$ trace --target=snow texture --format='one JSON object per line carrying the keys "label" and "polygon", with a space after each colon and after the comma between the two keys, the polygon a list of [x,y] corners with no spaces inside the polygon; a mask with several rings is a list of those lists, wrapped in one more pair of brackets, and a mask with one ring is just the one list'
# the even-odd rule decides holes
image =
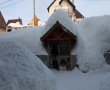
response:
{"label": "snow texture", "polygon": [[[104,73],[108,72],[108,74],[100,80],[99,86],[99,90],[110,90],[110,66],[106,64],[99,70],[101,71],[95,70],[95,74],[96,72],[100,74],[103,72]],[[93,73],[94,73],[94,72],[93,71]]]}
{"label": "snow texture", "polygon": [[78,29],[77,44],[76,49],[77,47],[77,61],[78,59],[77,64],[79,65],[79,69],[82,71],[89,72],[87,71],[97,69],[102,67],[103,67],[103,66],[106,62],[105,58],[104,57],[104,53],[108,51],[109,49],[110,51],[110,16],[104,15],[106,16],[94,17],[86,18],[82,20],[79,24],[77,24]]}
{"label": "snow texture", "polygon": [[43,34],[44,34],[49,30],[50,30],[51,27],[58,21],[59,21],[59,23],[63,25],[65,28],[66,26],[66,30],[67,29],[72,32],[72,33],[76,35],[77,33],[77,27],[75,23],[71,20],[67,13],[66,14],[63,10],[59,9],[55,11],[49,18],[45,26],[45,29]]}
{"label": "snow texture", "polygon": [[47,55],[47,53],[43,45],[42,44],[41,40],[40,39],[41,35],[44,30],[44,26],[40,26],[36,27],[31,27],[18,30],[12,32],[8,32],[0,34],[0,40],[11,40],[16,41],[20,43],[26,47],[32,52],[36,55]]}
{"label": "snow texture", "polygon": [[100,83],[100,87],[99,90],[110,90],[110,71],[109,74],[104,77],[101,81]]}
{"label": "snow texture", "polygon": [[17,42],[13,41],[0,41],[0,90],[56,90],[56,81],[54,76],[50,70],[43,64],[39,58],[38,58],[25,47]]}
{"label": "snow texture", "polygon": [[32,27],[24,29],[20,29],[19,31],[15,31],[6,33],[0,34],[0,39],[3,40],[13,40],[19,42],[25,46],[32,52],[36,55],[48,55],[48,54],[45,49],[45,48],[42,43],[40,39],[40,37],[46,33],[56,22],[57,21],[67,28],[69,30],[74,33],[77,37],[77,41],[75,47],[72,51],[71,54],[74,55],[74,54],[77,55],[77,64],[79,65],[79,69],[84,72],[89,72],[87,71],[98,69],[102,67],[106,62],[105,58],[104,57],[104,53],[110,50],[110,16],[108,15],[101,16],[97,17],[94,17],[84,18],[80,23],[76,24],[70,20],[69,16],[63,11],[61,10],[56,10],[50,17],[47,22],[45,26]]}
{"label": "snow texture", "polygon": [[[99,88],[100,80],[105,77],[108,73],[108,70],[107,72],[105,67],[101,68],[103,69],[92,70],[92,73],[91,71],[87,73],[83,73],[76,68],[72,71],[66,71],[62,70],[62,71],[53,70],[53,69],[51,70],[54,74],[56,77],[57,82],[58,86],[58,90],[99,90]],[[110,68],[109,66],[109,70],[110,72]],[[102,89],[100,90],[104,90],[106,89]],[[110,88],[108,89],[109,90],[110,90]]]}

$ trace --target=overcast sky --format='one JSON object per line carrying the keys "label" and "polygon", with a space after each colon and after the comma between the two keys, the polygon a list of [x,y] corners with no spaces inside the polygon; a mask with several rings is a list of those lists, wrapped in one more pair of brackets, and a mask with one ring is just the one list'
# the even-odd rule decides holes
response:
{"label": "overcast sky", "polygon": [[[8,21],[6,20],[13,19],[17,19],[19,16],[22,20],[24,25],[28,24],[31,19],[32,19],[33,15],[33,0],[9,0],[11,1],[7,0],[0,0],[0,10],[2,13],[4,17],[6,22]],[[82,13],[83,16],[84,14],[84,17],[99,16],[106,15],[110,15],[110,0],[74,0],[74,4],[75,4],[77,10]],[[53,0],[36,0],[36,13],[37,17],[43,21],[47,21],[49,17],[48,10],[47,12],[47,7],[50,5]],[[7,1],[10,1],[6,3],[3,3]]]}

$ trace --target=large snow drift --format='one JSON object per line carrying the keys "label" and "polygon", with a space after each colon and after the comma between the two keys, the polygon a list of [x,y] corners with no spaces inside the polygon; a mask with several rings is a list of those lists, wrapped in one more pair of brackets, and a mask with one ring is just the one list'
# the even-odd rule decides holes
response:
{"label": "large snow drift", "polygon": [[39,27],[34,27],[26,28],[18,30],[12,31],[13,32],[8,32],[0,34],[0,40],[11,40],[16,41],[20,43],[26,47],[32,52],[36,55],[47,55],[47,53],[43,45],[42,44],[41,40],[40,39],[41,36],[44,30],[44,26],[37,26]]}
{"label": "large snow drift", "polygon": [[39,58],[38,58],[26,48],[22,45],[16,42],[12,41],[0,41],[0,90],[56,90],[56,83],[54,75],[51,72],[41,61]]}
{"label": "large snow drift", "polygon": [[108,51],[109,49],[110,51],[110,16],[108,16],[104,15],[106,16],[94,17],[87,18],[83,19],[77,26],[78,28],[78,32],[77,49],[77,60],[78,58],[77,64],[79,64],[79,66],[80,70],[85,71],[89,71],[90,69],[94,70],[95,69],[101,68],[104,64],[106,62],[104,57],[104,53]]}

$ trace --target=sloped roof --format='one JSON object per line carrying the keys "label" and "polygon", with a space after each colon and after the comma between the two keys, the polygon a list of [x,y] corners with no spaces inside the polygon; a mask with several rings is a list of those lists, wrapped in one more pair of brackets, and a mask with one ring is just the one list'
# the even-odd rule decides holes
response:
{"label": "sloped roof", "polygon": [[37,19],[39,18],[35,15],[34,17],[33,15],[33,17],[29,23],[28,25],[34,25],[34,18],[35,16],[36,22],[36,26],[38,26],[38,21],[41,19]]}
{"label": "sloped roof", "polygon": [[76,18],[84,18],[84,17],[76,8],[75,10],[75,14]]}
{"label": "sloped roof", "polygon": [[[75,7],[70,0],[66,0],[70,3],[70,6],[71,4],[74,10],[75,8]],[[49,9],[51,6],[56,0],[54,0],[49,6],[47,9],[49,13]],[[61,2],[64,0],[62,0],[58,3],[61,4]]]}
{"label": "sloped roof", "polygon": [[14,23],[19,22],[22,26],[22,19],[18,18],[20,19],[14,19],[8,20],[7,25],[11,23]]}
{"label": "sloped roof", "polygon": [[51,29],[52,31],[54,27],[59,26],[65,31],[68,33],[69,33],[70,36],[75,40],[76,37],[78,37],[69,30],[57,21],[45,34],[40,38],[42,42],[43,40],[44,42],[45,37],[47,36],[50,31],[51,33]]}
{"label": "sloped roof", "polygon": [[2,28],[6,28],[6,23],[4,18],[0,10],[0,27]]}
{"label": "sloped roof", "polygon": [[47,9],[49,13],[49,9],[51,6],[56,0],[54,0],[48,7]]}

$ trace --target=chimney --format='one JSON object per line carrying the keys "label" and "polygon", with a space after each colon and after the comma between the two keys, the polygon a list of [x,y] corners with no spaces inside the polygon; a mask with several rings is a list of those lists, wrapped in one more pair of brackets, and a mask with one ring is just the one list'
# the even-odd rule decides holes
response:
{"label": "chimney", "polygon": [[73,6],[74,4],[74,0],[72,0]]}

